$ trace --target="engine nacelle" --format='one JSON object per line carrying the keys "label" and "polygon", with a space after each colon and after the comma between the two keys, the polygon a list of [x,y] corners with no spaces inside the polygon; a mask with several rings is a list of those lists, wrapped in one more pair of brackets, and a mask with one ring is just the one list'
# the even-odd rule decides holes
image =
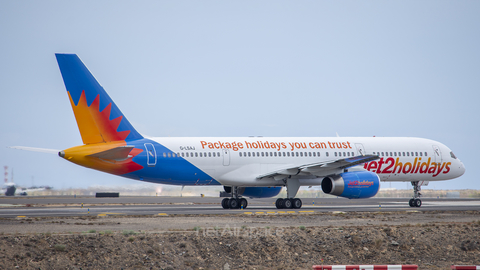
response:
{"label": "engine nacelle", "polygon": [[368,198],[372,197],[376,195],[380,187],[380,181],[378,175],[374,173],[366,171],[361,171],[359,172],[348,172],[337,175],[325,177],[322,181],[321,187],[323,192],[329,194],[347,198],[352,199],[364,198]]}
{"label": "engine nacelle", "polygon": [[[237,191],[239,195],[241,195],[252,198],[267,198],[277,196],[281,191],[282,187],[239,187]],[[224,186],[224,190],[228,193],[232,193],[232,188],[227,186]]]}

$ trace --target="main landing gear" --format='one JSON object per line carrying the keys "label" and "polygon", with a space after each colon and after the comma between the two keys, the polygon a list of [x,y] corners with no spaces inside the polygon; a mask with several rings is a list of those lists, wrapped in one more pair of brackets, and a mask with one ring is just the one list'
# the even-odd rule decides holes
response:
{"label": "main landing gear", "polygon": [[245,198],[237,198],[239,199],[231,198],[224,198],[221,203],[223,208],[226,209],[243,209],[247,208],[248,202]]}
{"label": "main landing gear", "polygon": [[231,188],[232,198],[224,198],[221,203],[223,208],[226,209],[246,209],[248,205],[248,201],[244,198],[240,198],[238,195],[238,187],[235,186]]}
{"label": "main landing gear", "polygon": [[287,189],[287,198],[283,199],[281,198],[277,199],[275,205],[277,209],[289,209],[293,208],[295,209],[299,209],[302,207],[302,203],[301,199],[297,198],[294,198],[296,195],[298,191],[300,186],[299,181],[298,179],[292,179],[291,177],[283,180]]}
{"label": "main landing gear", "polygon": [[292,209],[290,208],[298,209],[302,207],[302,203],[301,199],[297,198],[290,199],[286,198],[287,199],[278,198],[275,203],[276,208],[279,209]]}
{"label": "main landing gear", "polygon": [[418,192],[422,189],[421,188],[418,181],[412,181],[411,183],[413,187],[414,191],[414,195],[413,198],[409,200],[409,206],[412,207],[421,207],[422,203],[423,202],[419,199],[422,193]]}

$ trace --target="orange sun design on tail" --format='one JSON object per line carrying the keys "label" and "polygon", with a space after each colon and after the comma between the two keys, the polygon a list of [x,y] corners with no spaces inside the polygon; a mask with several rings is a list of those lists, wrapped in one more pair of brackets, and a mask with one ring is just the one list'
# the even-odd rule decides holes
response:
{"label": "orange sun design on tail", "polygon": [[77,105],[75,105],[69,92],[68,94],[81,136],[84,144],[88,144],[117,141],[121,141],[126,139],[130,132],[129,130],[121,131],[116,131],[122,120],[123,116],[120,116],[114,119],[110,120],[111,108],[111,103],[100,112],[99,108],[100,100],[100,95],[97,95],[93,102],[88,106],[84,90],[82,92]]}

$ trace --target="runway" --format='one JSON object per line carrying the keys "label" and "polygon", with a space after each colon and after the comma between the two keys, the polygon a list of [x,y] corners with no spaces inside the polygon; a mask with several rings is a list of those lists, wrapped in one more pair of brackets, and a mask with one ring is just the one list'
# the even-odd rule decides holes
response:
{"label": "runway", "polygon": [[398,211],[480,211],[480,199],[448,199],[422,198],[423,205],[419,208],[408,207],[408,198],[376,198],[356,200],[352,200],[341,198],[303,198],[303,207],[299,209],[276,209],[274,205],[275,199],[248,199],[248,209],[223,209],[220,204],[222,198],[214,197],[140,197],[98,198],[91,196],[74,197],[70,196],[40,197],[30,196],[28,197],[0,197],[0,218],[33,217],[53,217],[98,216],[122,215],[127,216],[164,215],[223,215],[227,214],[246,215],[312,214],[323,212],[374,212],[383,211],[387,212]]}

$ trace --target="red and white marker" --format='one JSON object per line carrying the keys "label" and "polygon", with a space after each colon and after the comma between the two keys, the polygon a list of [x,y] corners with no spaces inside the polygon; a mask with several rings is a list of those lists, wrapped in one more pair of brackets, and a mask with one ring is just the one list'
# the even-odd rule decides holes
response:
{"label": "red and white marker", "polygon": [[451,269],[458,270],[480,270],[480,266],[475,266],[459,265],[453,265],[452,264]]}
{"label": "red and white marker", "polygon": [[315,270],[417,270],[419,266],[415,265],[314,265],[313,268]]}

